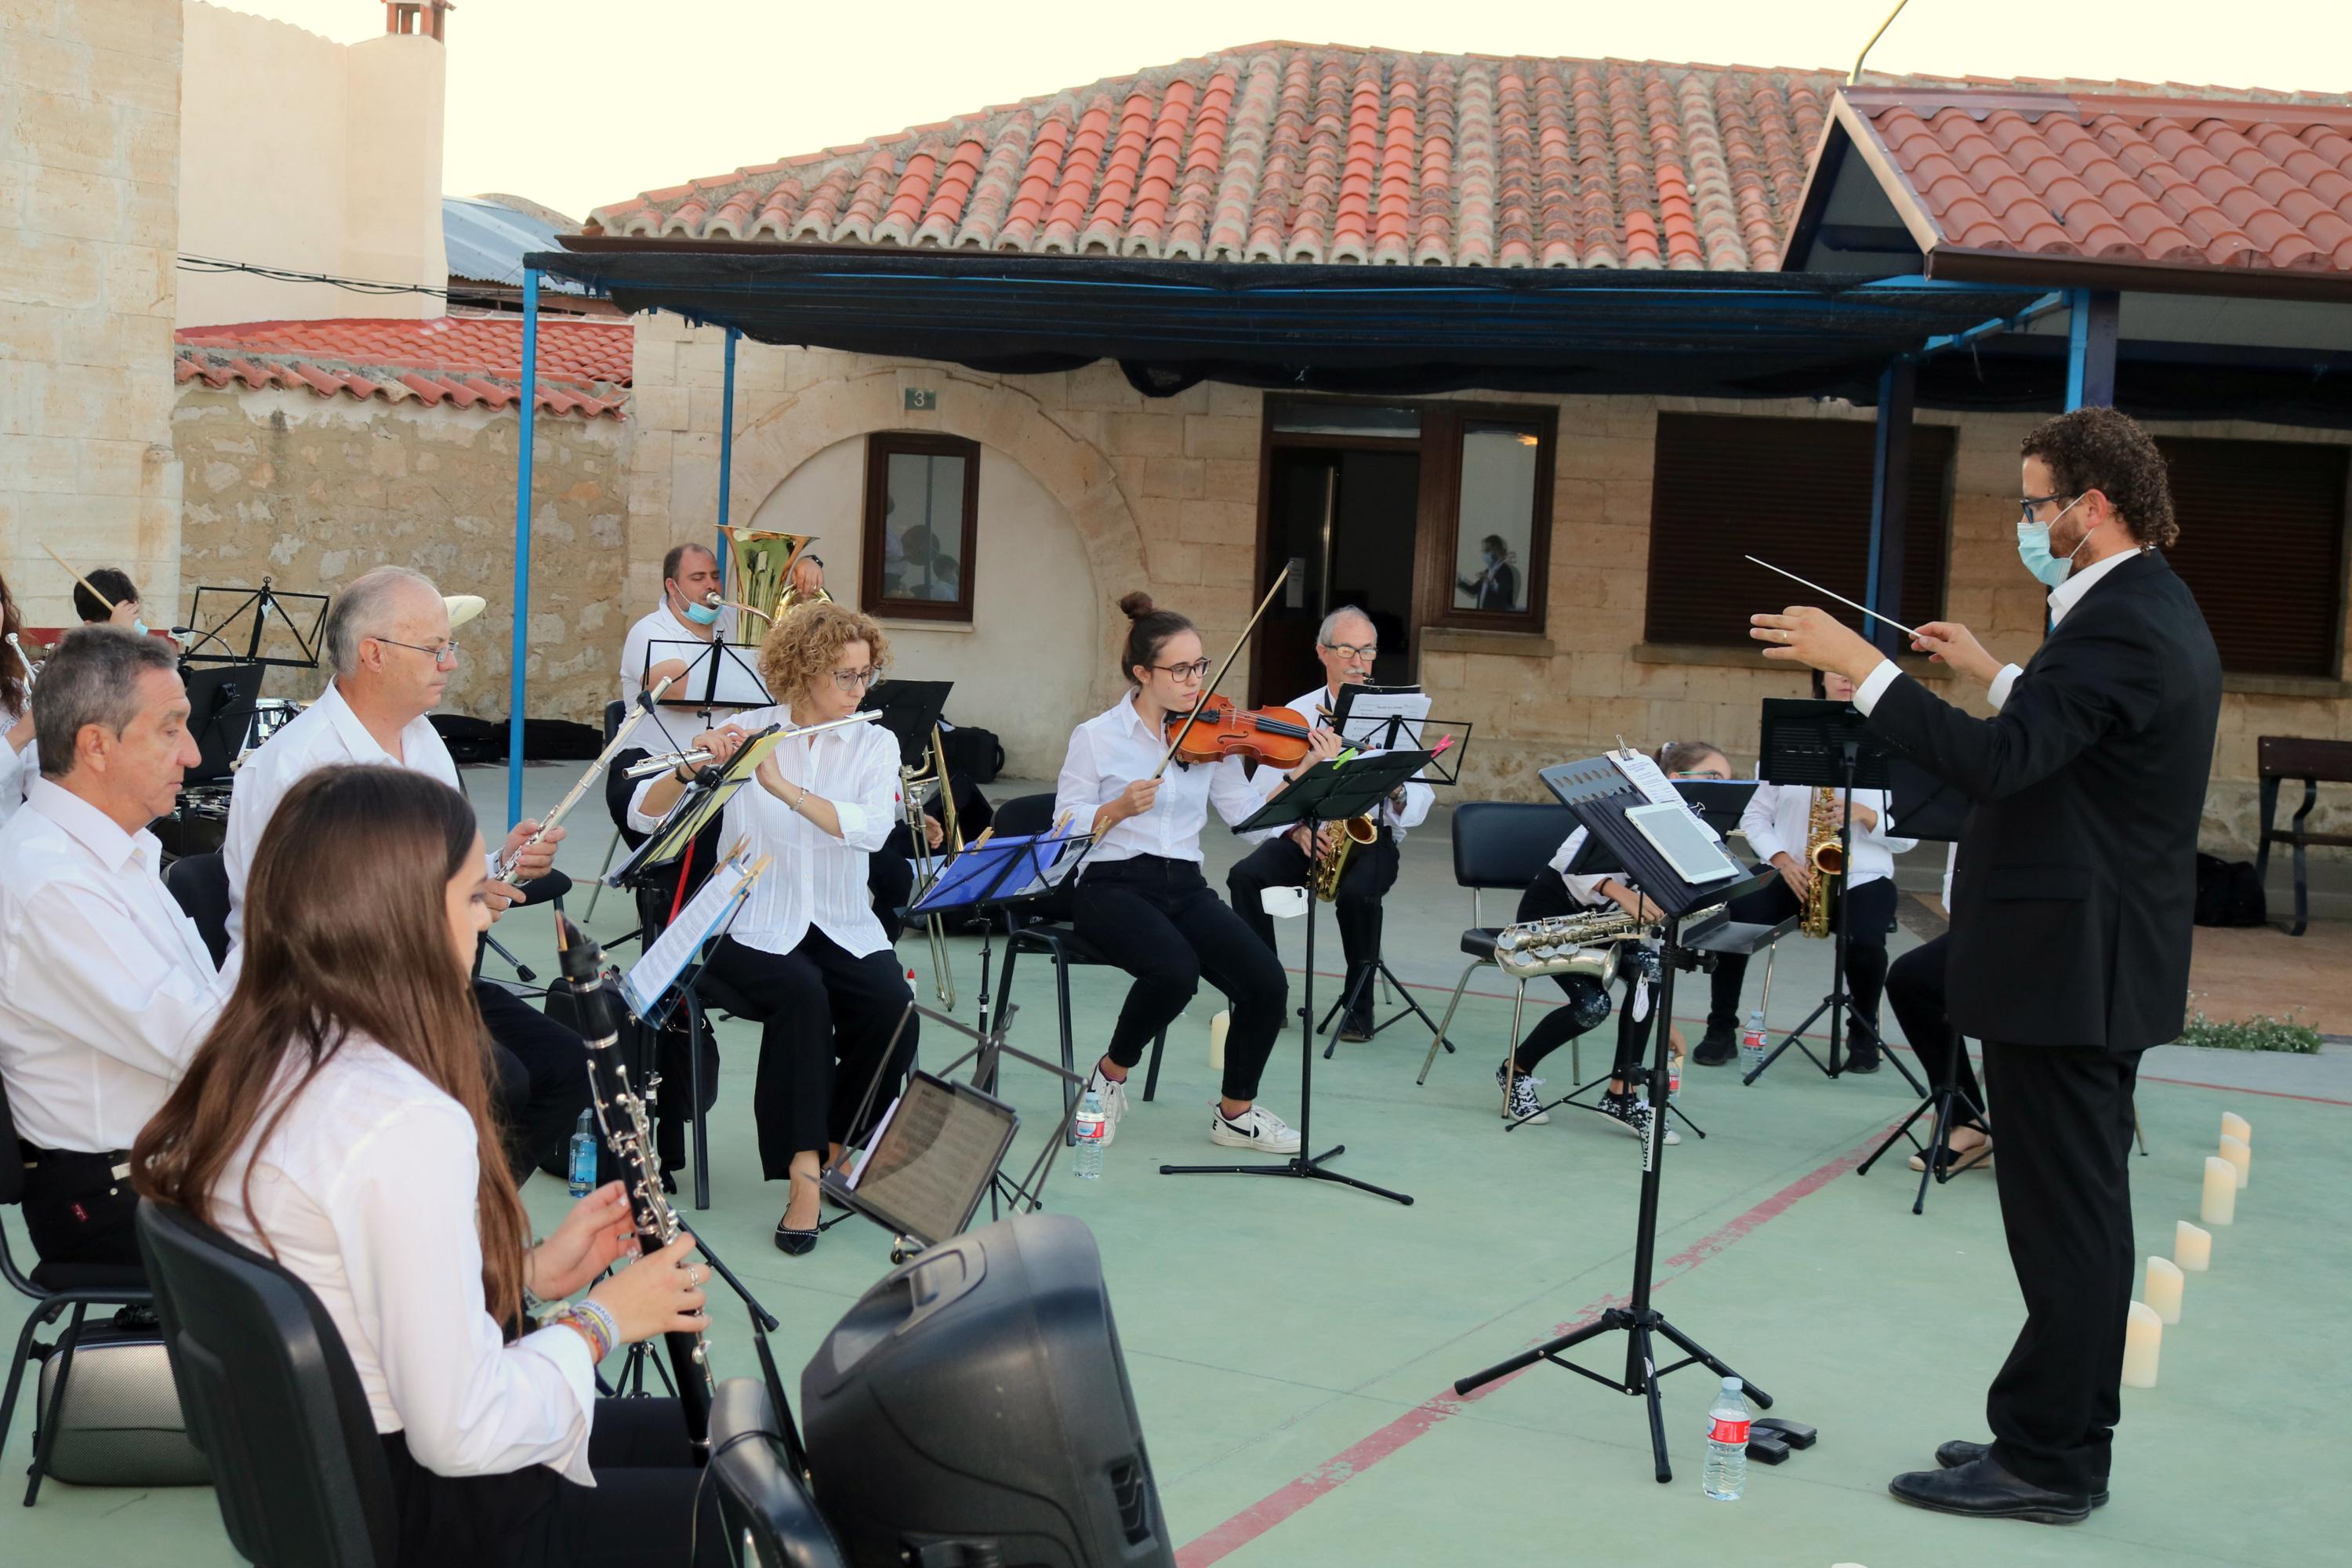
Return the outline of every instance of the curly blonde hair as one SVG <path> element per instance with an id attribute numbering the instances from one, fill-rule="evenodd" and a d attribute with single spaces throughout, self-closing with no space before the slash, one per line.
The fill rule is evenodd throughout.
<path id="1" fill-rule="evenodd" d="M 852 642 L 864 641 L 868 647 L 870 662 L 877 668 L 887 664 L 890 649 L 886 635 L 871 617 L 834 602 L 822 601 L 795 607 L 770 629 L 760 648 L 760 675 L 778 704 L 789 705 L 817 677 L 830 670 L 842 647 Z"/>

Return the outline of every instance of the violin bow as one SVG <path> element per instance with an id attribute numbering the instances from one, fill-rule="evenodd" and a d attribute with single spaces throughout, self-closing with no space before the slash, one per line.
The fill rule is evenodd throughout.
<path id="1" fill-rule="evenodd" d="M 1256 626 L 1286 580 L 1291 566 L 1286 563 L 1267 591 L 1213 678 L 1203 689 L 1195 704 L 1175 733 L 1160 763 L 1150 777 L 1156 781 L 1162 775 L 1210 699 L 1253 634 Z"/>

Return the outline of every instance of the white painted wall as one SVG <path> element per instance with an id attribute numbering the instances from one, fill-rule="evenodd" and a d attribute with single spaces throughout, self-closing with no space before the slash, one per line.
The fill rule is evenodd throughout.
<path id="1" fill-rule="evenodd" d="M 1007 752 L 1006 772 L 1016 776 L 1052 779 L 1059 771 L 1072 720 L 1093 712 L 1100 633 L 1092 577 L 1076 528 L 1066 510 L 1016 462 L 995 447 L 982 447 L 974 624 L 969 628 L 885 620 L 897 676 L 956 682 L 947 710 L 950 720 L 995 731 Z M 808 459 L 761 501 L 751 521 L 757 527 L 816 533 L 815 551 L 826 562 L 826 586 L 843 604 L 858 604 L 866 444 L 862 436 L 835 444 Z"/>
<path id="2" fill-rule="evenodd" d="M 285 23 L 188 0 L 184 6 L 184 82 L 180 134 L 179 248 L 188 254 L 341 277 L 444 287 L 447 279 L 440 198 L 446 57 L 439 41 L 417 35 L 383 36 L 347 47 Z M 425 294 L 363 296 L 322 284 L 278 282 L 245 274 L 179 273 L 178 326 L 361 315 L 415 319 L 445 314 L 443 300 Z"/>

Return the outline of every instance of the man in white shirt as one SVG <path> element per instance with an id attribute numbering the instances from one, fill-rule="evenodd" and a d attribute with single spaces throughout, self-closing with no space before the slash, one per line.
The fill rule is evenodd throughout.
<path id="1" fill-rule="evenodd" d="M 1399 876 L 1399 847 L 1409 830 L 1425 820 L 1434 798 L 1431 785 L 1412 781 L 1374 811 L 1375 841 L 1352 849 L 1334 902 L 1349 977 L 1341 996 L 1349 1005 L 1339 1034 L 1341 1040 L 1368 1040 L 1372 1033 L 1370 977 L 1381 954 L 1383 899 Z M 1332 850 L 1339 826 L 1325 826 L 1318 840 L 1304 826 L 1261 835 L 1259 847 L 1227 872 L 1229 902 L 1272 949 L 1276 941 L 1273 919 L 1264 911 L 1262 894 L 1270 888 L 1311 886 L 1316 864 Z M 1315 653 L 1328 674 L 1324 684 L 1285 705 L 1321 727 L 1329 728 L 1344 687 L 1368 682 L 1379 651 L 1376 629 L 1363 610 L 1347 605 L 1328 615 L 1318 632 Z"/>
<path id="2" fill-rule="evenodd" d="M 234 973 L 240 958 L 246 882 L 260 838 L 281 798 L 299 779 L 321 766 L 384 763 L 422 772 L 461 789 L 456 764 L 426 715 L 437 703 L 457 660 L 446 603 L 430 580 L 404 568 L 386 566 L 366 573 L 346 589 L 327 617 L 323 639 L 335 676 L 321 697 L 255 753 L 236 773 L 223 851 L 230 898 L 228 972 Z M 476 994 L 496 1048 L 509 1157 L 520 1182 L 533 1165 L 558 1176 L 565 1173 L 568 1141 L 589 1098 L 584 1042 L 493 983 L 477 980 Z M 522 849 L 540 825 L 526 819 L 506 834 L 499 858 L 513 861 L 509 879 L 489 883 L 495 910 L 528 900 L 523 885 L 547 875 L 564 829 L 553 828 L 536 847 Z"/>
<path id="3" fill-rule="evenodd" d="M 698 542 L 673 544 L 663 560 L 663 604 L 634 623 L 625 636 L 620 658 L 618 695 L 625 700 L 634 700 L 646 687 L 648 667 L 678 660 L 696 650 L 654 645 L 697 642 L 707 645 L 733 639 L 739 611 L 711 602 L 722 592 L 721 573 L 715 552 Z M 719 723 L 740 710 L 734 708 L 716 709 L 705 723 Z"/>
<path id="4" fill-rule="evenodd" d="M 1897 889 L 1893 879 L 1894 856 L 1915 847 L 1916 841 L 1894 836 L 1888 792 L 1863 788 L 1853 792 L 1850 861 L 1832 896 L 1831 922 L 1847 934 L 1845 983 L 1852 1010 L 1844 1071 L 1867 1074 L 1877 1071 L 1883 1059 L 1878 1032 L 1879 1006 L 1888 964 L 1886 939 L 1894 925 Z M 1802 909 L 1814 877 L 1808 855 L 1808 837 L 1815 790 L 1801 786 L 1765 784 L 1753 793 L 1739 826 L 1751 848 L 1782 879 L 1730 904 L 1732 921 L 1772 925 Z M 1745 955 L 1719 955 L 1712 979 L 1707 1029 L 1692 1059 L 1700 1066 L 1722 1065 L 1736 1054 L 1741 990 L 1748 962 Z M 1854 688 L 1840 675 L 1813 676 L 1814 699 L 1849 702 Z"/>
<path id="5" fill-rule="evenodd" d="M 103 626 L 72 631 L 46 666 L 32 701 L 46 771 L 31 784 L 25 807 L 0 829 L 0 1071 L 26 1164 L 25 1217 L 35 1248 L 46 1262 L 136 1265 L 135 1196 L 127 1177 L 128 1146 L 164 1099 L 226 997 L 204 941 L 159 878 L 161 847 L 146 825 L 172 810 L 185 769 L 199 760 L 184 687 L 167 644 Z"/>

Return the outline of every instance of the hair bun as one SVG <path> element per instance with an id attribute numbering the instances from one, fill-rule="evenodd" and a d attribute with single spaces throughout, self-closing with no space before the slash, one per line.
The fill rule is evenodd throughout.
<path id="1" fill-rule="evenodd" d="M 1151 595 L 1142 591 L 1135 591 L 1123 595 L 1118 602 L 1118 607 L 1131 620 L 1139 620 L 1153 612 L 1156 606 Z"/>

